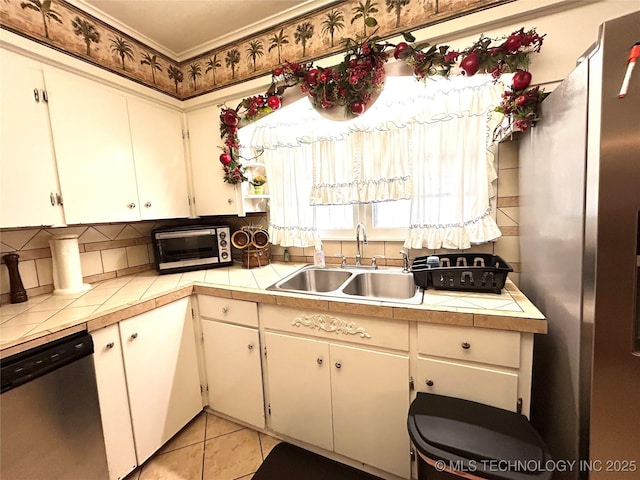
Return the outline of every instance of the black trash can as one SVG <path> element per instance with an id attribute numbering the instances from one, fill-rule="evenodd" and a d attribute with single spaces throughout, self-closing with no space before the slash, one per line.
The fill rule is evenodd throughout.
<path id="1" fill-rule="evenodd" d="M 462 399 L 427 393 L 418 393 L 410 407 L 408 419 L 408 431 L 418 455 L 418 480 L 457 480 L 461 477 L 497 480 L 548 480 L 552 478 L 553 462 L 544 441 L 530 424 L 525 416 L 521 414 Z"/>

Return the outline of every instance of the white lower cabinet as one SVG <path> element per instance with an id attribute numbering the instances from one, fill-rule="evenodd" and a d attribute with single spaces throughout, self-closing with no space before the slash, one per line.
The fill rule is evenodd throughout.
<path id="1" fill-rule="evenodd" d="M 260 346 L 258 329 L 214 321 L 204 320 L 202 324 L 206 374 L 208 389 L 209 406 L 214 410 L 259 428 L 264 428 L 265 424 Z"/>
<path id="2" fill-rule="evenodd" d="M 94 344 L 94 359 L 103 430 L 110 480 L 120 480 L 136 468 L 137 464 L 131 421 L 126 381 L 122 358 L 122 352 L 118 325 L 114 324 L 91 333 Z"/>
<path id="3" fill-rule="evenodd" d="M 274 431 L 323 448 L 405 478 L 409 478 L 409 441 L 406 428 L 406 417 L 409 406 L 409 360 L 407 356 L 271 332 L 266 333 L 269 394 L 272 427 Z"/>
<path id="4" fill-rule="evenodd" d="M 224 414 L 261 429 L 265 428 L 265 419 L 261 354 L 257 303 L 203 295 L 198 295 L 198 309 L 202 322 L 203 343 L 209 405 L 215 411 Z"/>
<path id="5" fill-rule="evenodd" d="M 129 402 L 138 461 L 140 465 L 202 410 L 202 405 L 194 329 L 188 297 L 120 322 L 120 334 L 129 395 Z"/>
<path id="6" fill-rule="evenodd" d="M 148 458 L 202 410 L 202 405 L 194 329 L 188 297 L 179 300 L 96 331 L 91 332 L 94 342 L 94 359 L 109 472 L 111 480 L 120 479 Z"/>
<path id="7" fill-rule="evenodd" d="M 333 436 L 329 347 L 328 343 L 310 339 L 300 338 L 268 332 L 266 336 L 270 415 L 271 427 L 276 432 L 331 451 L 333 450 Z"/>
<path id="8" fill-rule="evenodd" d="M 416 371 L 416 389 L 420 391 L 465 399 L 513 411 L 519 411 L 528 416 L 529 410 L 532 358 L 532 339 L 531 334 L 490 329 L 428 324 L 418 324 L 417 344 L 418 353 Z"/>

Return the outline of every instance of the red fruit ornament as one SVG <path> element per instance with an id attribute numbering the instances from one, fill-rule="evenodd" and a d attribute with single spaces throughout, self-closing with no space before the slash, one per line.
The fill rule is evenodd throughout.
<path id="1" fill-rule="evenodd" d="M 226 110 L 222 115 L 222 120 L 225 125 L 232 127 L 234 127 L 238 125 L 238 119 L 237 115 L 234 111 L 230 110 Z"/>
<path id="2" fill-rule="evenodd" d="M 273 74 L 276 76 L 281 76 L 284 72 L 284 71 L 282 67 L 278 67 L 273 70 Z"/>
<path id="3" fill-rule="evenodd" d="M 526 105 L 528 103 L 529 99 L 530 98 L 526 95 L 519 95 L 515 100 L 516 105 L 521 107 Z"/>
<path id="4" fill-rule="evenodd" d="M 530 72 L 521 70 L 518 70 L 514 75 L 512 81 L 512 88 L 514 91 L 518 91 L 526 89 L 529 85 L 532 77 Z"/>
<path id="5" fill-rule="evenodd" d="M 509 36 L 503 44 L 503 48 L 506 52 L 510 53 L 514 53 L 522 46 L 522 41 L 519 35 L 514 34 Z"/>
<path id="6" fill-rule="evenodd" d="M 305 80 L 308 85 L 312 87 L 316 86 L 318 82 L 318 70 L 316 69 L 311 69 L 305 76 Z"/>
<path id="7" fill-rule="evenodd" d="M 220 161 L 223 165 L 227 165 L 232 162 L 232 157 L 229 153 L 225 152 L 220 155 Z"/>
<path id="8" fill-rule="evenodd" d="M 393 55 L 396 60 L 404 58 L 408 53 L 409 45 L 405 42 L 401 42 L 396 45 L 396 46 L 394 50 L 394 54 Z"/>
<path id="9" fill-rule="evenodd" d="M 366 107 L 364 102 L 360 101 L 356 101 L 352 103 L 351 102 L 350 108 L 351 112 L 355 115 L 360 115 L 364 113 Z"/>
<path id="10" fill-rule="evenodd" d="M 281 106 L 281 101 L 279 97 L 275 95 L 268 97 L 267 103 L 269 107 L 273 110 L 278 110 Z"/>
<path id="11" fill-rule="evenodd" d="M 477 52 L 472 52 L 465 57 L 460 63 L 461 74 L 468 76 L 472 76 L 478 71 L 480 58 Z"/>

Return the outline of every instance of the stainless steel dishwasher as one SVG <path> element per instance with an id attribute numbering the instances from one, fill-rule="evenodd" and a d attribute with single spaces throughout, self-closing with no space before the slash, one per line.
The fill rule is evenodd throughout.
<path id="1" fill-rule="evenodd" d="M 1 364 L 0 427 L 0 477 L 4 480 L 55 480 L 108 479 L 108 472 L 93 361 L 93 343 L 90 334 L 81 332 L 3 359 Z"/>

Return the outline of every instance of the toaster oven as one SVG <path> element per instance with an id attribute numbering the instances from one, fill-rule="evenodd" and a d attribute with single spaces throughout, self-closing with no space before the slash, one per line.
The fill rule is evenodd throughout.
<path id="1" fill-rule="evenodd" d="M 225 225 L 221 226 L 198 226 L 168 227 L 152 230 L 152 241 L 154 252 L 156 271 L 161 274 L 190 271 L 232 265 L 230 237 L 230 227 Z"/>

